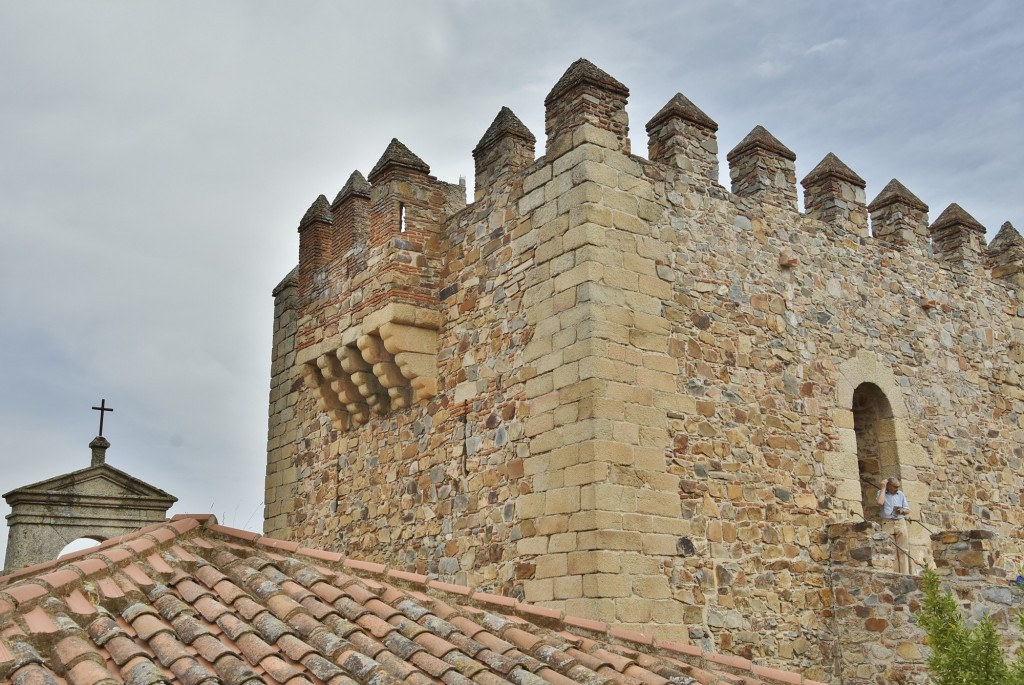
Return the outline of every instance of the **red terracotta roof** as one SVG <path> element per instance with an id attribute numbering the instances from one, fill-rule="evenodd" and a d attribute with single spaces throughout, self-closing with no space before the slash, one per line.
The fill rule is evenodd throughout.
<path id="1" fill-rule="evenodd" d="M 0 577 L 0 681 L 21 685 L 158 685 L 257 685 L 607 685 L 770 684 L 821 685 L 798 674 L 761 666 L 739 657 L 718 654 L 532 605 L 392 569 L 218 525 L 213 517 L 183 515 L 63 558 Z"/>

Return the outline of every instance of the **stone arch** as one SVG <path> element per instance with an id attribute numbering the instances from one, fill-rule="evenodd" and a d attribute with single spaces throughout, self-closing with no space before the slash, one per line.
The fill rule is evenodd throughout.
<path id="1" fill-rule="evenodd" d="M 826 475 L 836 480 L 838 508 L 857 519 L 878 520 L 877 506 L 869 494 L 877 494 L 878 480 L 882 477 L 898 476 L 912 507 L 910 534 L 912 556 L 919 561 L 924 559 L 930 549 L 929 533 L 916 520 L 929 501 L 929 487 L 918 479 L 917 467 L 927 465 L 927 455 L 923 448 L 911 441 L 908 419 L 909 414 L 903 390 L 890 365 L 874 352 L 860 350 L 855 357 L 840 365 L 836 390 L 836 405 L 833 416 L 839 440 L 839 450 L 831 455 L 826 465 Z M 877 468 L 872 470 L 870 450 L 877 449 Z M 866 484 L 861 481 L 862 475 L 875 481 Z M 858 422 L 862 439 L 858 445 Z M 871 447 L 866 441 L 874 440 L 877 444 Z"/>
<path id="2" fill-rule="evenodd" d="M 60 550 L 55 558 L 60 558 L 72 553 L 97 546 L 109 539 L 99 536 L 91 534 L 76 538 L 65 544 Z"/>

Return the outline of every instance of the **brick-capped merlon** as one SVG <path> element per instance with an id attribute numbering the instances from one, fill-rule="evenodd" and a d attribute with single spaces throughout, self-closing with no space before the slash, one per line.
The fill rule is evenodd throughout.
<path id="1" fill-rule="evenodd" d="M 761 125 L 756 125 L 727 155 L 727 160 L 731 163 L 736 159 L 740 158 L 754 151 L 759 151 L 764 154 L 780 157 L 795 162 L 796 154 L 782 143 L 766 129 Z"/>
<path id="2" fill-rule="evenodd" d="M 993 277 L 1011 280 L 1019 284 L 1024 283 L 1021 277 L 1024 272 L 1024 239 L 1010 222 L 1005 222 L 985 252 L 985 258 L 986 264 L 991 270 Z"/>
<path id="3" fill-rule="evenodd" d="M 796 154 L 784 145 L 762 126 L 758 125 L 727 154 L 733 193 L 742 196 L 752 196 L 760 202 L 776 205 L 792 211 L 797 211 L 797 199 L 795 166 Z"/>
<path id="4" fill-rule="evenodd" d="M 875 239 L 897 246 L 912 246 L 921 250 L 926 249 L 928 244 L 928 206 L 894 177 L 867 207 L 870 214 L 872 233 Z"/>
<path id="5" fill-rule="evenodd" d="M 872 213 L 889 205 L 899 203 L 923 212 L 928 212 L 929 208 L 926 204 L 897 179 L 893 178 L 871 202 L 868 208 Z"/>
<path id="6" fill-rule="evenodd" d="M 801 182 L 804 189 L 805 211 L 807 215 L 841 230 L 845 230 L 862 237 L 866 237 L 868 228 L 865 190 L 866 182 L 833 153 L 829 152 L 822 160 Z"/>
<path id="7" fill-rule="evenodd" d="M 348 276 L 364 269 L 365 255 L 360 254 L 360 249 L 367 241 L 369 230 L 369 210 L 371 186 L 359 171 L 355 169 L 337 194 L 331 208 L 334 226 L 334 255 L 341 259 L 339 276 Z"/>
<path id="8" fill-rule="evenodd" d="M 371 184 L 387 170 L 393 168 L 400 168 L 429 175 L 430 169 L 429 165 L 413 153 L 400 141 L 393 137 L 381 157 L 371 170 L 367 178 Z"/>
<path id="9" fill-rule="evenodd" d="M 816 167 L 809 172 L 801 182 L 804 188 L 812 187 L 827 179 L 834 178 L 844 181 L 849 184 L 862 189 L 866 187 L 866 181 L 862 178 L 833 153 L 829 152 Z"/>
<path id="10" fill-rule="evenodd" d="M 325 196 L 320 194 L 313 202 L 307 210 L 300 221 L 298 229 L 300 232 L 315 222 L 331 223 L 331 207 Z"/>
<path id="11" fill-rule="evenodd" d="M 586 141 L 629 153 L 628 118 L 625 107 L 629 94 L 627 87 L 582 57 L 570 66 L 545 98 L 545 131 L 547 138 L 547 156 L 554 159 L 574 145 L 574 132 L 586 123 L 611 135 L 603 136 L 599 134 L 588 136 Z"/>
<path id="12" fill-rule="evenodd" d="M 534 162 L 536 137 L 508 107 L 503 106 L 473 151 L 475 166 L 475 193 L 478 201 L 496 181 L 509 173 L 514 173 L 527 167 Z"/>
<path id="13" fill-rule="evenodd" d="M 536 143 L 536 138 L 532 133 L 513 112 L 509 107 L 503 106 L 479 141 L 473 151 L 474 158 L 478 157 L 488 148 L 496 144 L 503 138 L 509 136 L 519 138 L 531 144 Z"/>
<path id="14" fill-rule="evenodd" d="M 648 147 L 650 160 L 677 167 L 684 171 L 694 172 L 694 176 L 710 182 L 717 182 L 719 171 L 718 162 L 717 123 L 681 93 L 677 93 L 645 126 L 649 137 Z"/>
<path id="15" fill-rule="evenodd" d="M 332 208 L 339 204 L 350 197 L 361 197 L 369 199 L 371 187 L 369 183 L 358 170 L 354 170 L 336 196 L 332 204 Z"/>
<path id="16" fill-rule="evenodd" d="M 326 197 L 321 194 L 313 202 L 300 221 L 298 229 L 300 235 L 299 256 L 299 289 L 303 297 L 313 296 L 318 283 L 322 286 L 326 279 L 323 269 L 333 258 L 333 236 L 331 207 Z"/>
<path id="17" fill-rule="evenodd" d="M 978 263 L 985 245 L 985 227 L 956 203 L 952 203 L 944 210 L 929 228 L 934 256 L 952 266 L 968 267 Z"/>

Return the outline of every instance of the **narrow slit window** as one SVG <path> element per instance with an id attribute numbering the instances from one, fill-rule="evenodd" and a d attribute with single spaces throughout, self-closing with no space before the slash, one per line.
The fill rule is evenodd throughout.
<path id="1" fill-rule="evenodd" d="M 400 233 L 405 233 L 407 229 L 406 222 L 406 209 L 404 203 L 400 203 L 399 208 L 399 219 Z"/>

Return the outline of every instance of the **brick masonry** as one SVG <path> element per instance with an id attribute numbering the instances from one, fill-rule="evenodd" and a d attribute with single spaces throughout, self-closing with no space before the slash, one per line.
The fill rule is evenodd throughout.
<path id="1" fill-rule="evenodd" d="M 859 648 L 849 615 L 837 610 L 837 587 L 849 582 L 916 583 L 876 564 L 865 569 L 837 559 L 828 526 L 874 519 L 873 497 L 881 477 L 898 476 L 912 505 L 911 555 L 919 563 L 938 563 L 932 532 L 986 530 L 999 553 L 981 584 L 999 584 L 1024 561 L 1021 358 L 1021 238 L 1010 225 L 986 248 L 983 227 L 954 204 L 929 227 L 926 205 L 895 179 L 868 205 L 863 180 L 831 153 L 803 179 L 805 213 L 797 208 L 796 155 L 759 125 L 728 154 L 732 191 L 719 186 L 715 121 L 678 94 L 647 124 L 650 160 L 629 153 L 627 87 L 585 60 L 573 64 L 546 99 L 546 155 L 535 159 L 533 135 L 504 108 L 476 147 L 476 200 L 467 206 L 463 187 L 438 181 L 408 148 L 394 140 L 366 180 L 356 172 L 330 208 L 321 196 L 300 224 L 300 264 L 276 289 L 265 520 L 266 534 L 411 570 L 785 667 L 825 680 L 860 677 L 848 663 Z M 876 653 L 870 676 L 920 671 L 921 651 L 895 647 Z M 921 641 L 912 626 L 893 643 Z"/>

